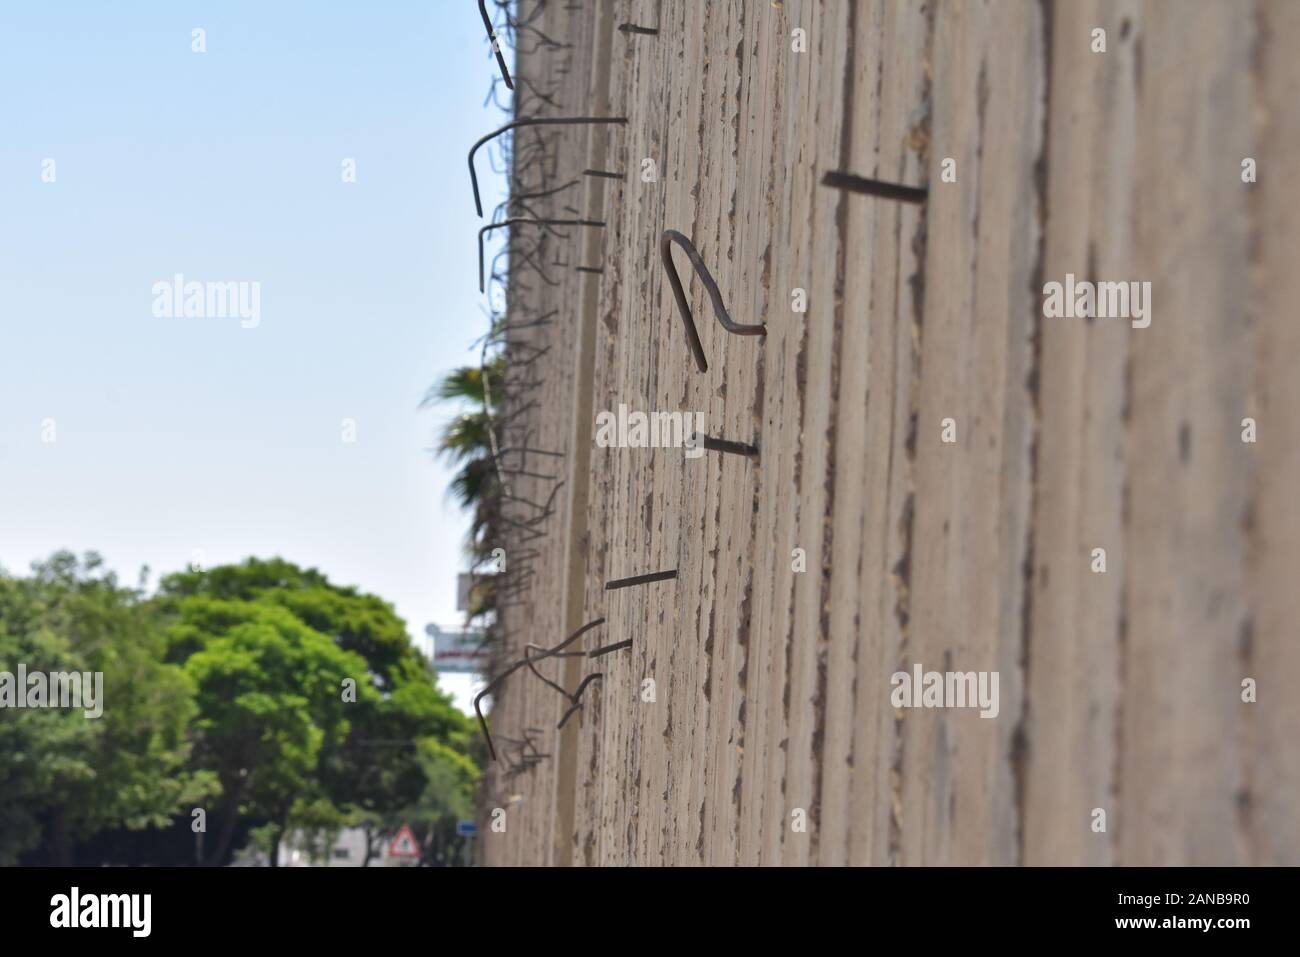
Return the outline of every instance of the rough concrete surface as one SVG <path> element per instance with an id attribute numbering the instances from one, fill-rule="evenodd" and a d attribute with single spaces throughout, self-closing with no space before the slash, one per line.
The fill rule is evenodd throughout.
<path id="1" fill-rule="evenodd" d="M 564 730 L 555 729 L 568 703 L 525 668 L 494 695 L 493 732 L 517 738 L 532 727 L 549 757 L 519 774 L 494 764 L 483 800 L 505 810 L 505 832 L 483 829 L 485 863 L 558 865 L 1300 864 L 1300 383 L 1300 179 L 1300 4 L 1279 0 L 941 0 L 930 2 L 627 0 L 547 3 L 538 25 L 559 46 L 525 39 L 517 59 L 520 116 L 625 116 L 628 123 L 516 133 L 515 194 L 579 183 L 529 203 L 535 214 L 603 219 L 605 227 L 513 231 L 509 318 L 549 322 L 510 334 L 510 382 L 541 385 L 500 412 L 530 445 L 565 457 L 529 456 L 515 494 L 553 505 L 539 535 L 502 544 L 539 553 L 518 602 L 502 609 L 502 663 L 604 617 L 580 647 L 633 643 L 601 658 L 550 658 L 537 669 L 569 690 L 599 671 Z M 623 404 L 643 412 L 702 411 L 709 436 L 757 445 L 758 456 L 597 446 L 595 415 Z M 1043 284 L 1080 280 L 1151 282 L 1150 327 L 1120 319 L 1044 318 Z M 696 368 L 657 248 L 665 228 L 691 237 L 736 323 L 765 323 L 766 336 L 728 335 L 681 249 L 673 250 L 709 365 Z M 893 707 L 891 675 L 924 670 L 998 673 L 998 710 Z M 929 189 L 924 204 L 897 202 L 820 185 L 827 170 Z M 606 580 L 676 568 L 677 579 L 606 592 Z M 1244 158 L 1257 160 L 1258 182 L 1242 182 Z M 1256 420 L 1257 442 L 1242 442 L 1243 418 Z M 619 32 L 625 22 L 658 29 L 657 36 Z M 1244 678 L 1257 680 L 1257 701 L 1242 701 Z M 1093 52 L 1093 29 L 1106 30 L 1106 52 Z"/>

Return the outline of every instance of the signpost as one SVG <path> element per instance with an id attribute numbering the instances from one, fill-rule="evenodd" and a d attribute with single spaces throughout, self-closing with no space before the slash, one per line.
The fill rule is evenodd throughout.
<path id="1" fill-rule="evenodd" d="M 426 628 L 426 634 L 433 638 L 434 668 L 441 673 L 482 673 L 487 671 L 490 659 L 489 650 L 480 646 L 484 637 L 482 633 L 475 631 L 445 631 L 430 623 Z"/>
<path id="2" fill-rule="evenodd" d="M 408 860 L 418 860 L 421 856 L 418 844 L 409 826 L 404 824 L 390 844 L 388 850 L 389 859 Z"/>
<path id="3" fill-rule="evenodd" d="M 475 821 L 470 820 L 468 821 L 458 821 L 457 826 L 457 834 L 465 838 L 464 844 L 465 854 L 464 866 L 468 867 L 473 866 L 472 845 L 473 838 L 477 836 L 478 831 L 478 827 Z"/>

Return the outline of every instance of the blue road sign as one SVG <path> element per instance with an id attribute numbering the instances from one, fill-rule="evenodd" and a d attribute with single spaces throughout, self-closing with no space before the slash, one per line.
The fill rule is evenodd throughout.
<path id="1" fill-rule="evenodd" d="M 475 821 L 459 821 L 457 825 L 457 833 L 461 836 L 472 837 L 477 835 L 479 829 Z"/>

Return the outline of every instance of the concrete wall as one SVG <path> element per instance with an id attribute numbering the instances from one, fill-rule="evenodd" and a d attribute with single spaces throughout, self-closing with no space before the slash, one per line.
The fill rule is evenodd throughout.
<path id="1" fill-rule="evenodd" d="M 527 772 L 490 774 L 484 805 L 506 808 L 506 832 L 483 831 L 485 861 L 496 864 L 1300 864 L 1300 591 L 1299 330 L 1300 188 L 1291 172 L 1300 148 L 1300 4 L 1277 2 L 948 0 L 933 2 L 619 0 L 568 6 L 549 0 L 539 26 L 568 47 L 528 46 L 517 69 L 554 103 L 523 87 L 521 115 L 626 115 L 626 126 L 551 129 L 543 159 L 516 160 L 517 192 L 581 182 L 532 204 L 534 212 L 607 221 L 542 241 L 547 279 L 517 260 L 509 291 L 512 321 L 555 315 L 511 340 L 511 382 L 542 381 L 512 406 L 534 445 L 566 456 L 528 461 L 564 481 L 539 538 L 505 544 L 540 553 L 519 604 L 504 610 L 508 660 L 603 616 L 583 648 L 632 639 L 631 650 L 538 666 L 568 688 L 601 671 L 563 733 L 554 729 L 567 703 L 525 670 L 496 695 L 495 732 L 516 738 L 533 726 L 551 756 Z M 759 458 L 595 446 L 594 414 L 622 404 L 644 411 L 704 411 L 710 435 L 758 445 Z M 696 370 L 656 247 L 665 227 L 692 237 L 736 322 L 767 324 L 763 338 L 725 334 L 680 250 L 676 255 L 710 367 Z M 1043 283 L 1077 279 L 1151 282 L 1152 323 L 1043 317 Z M 997 671 L 1000 710 L 893 708 L 890 676 L 920 663 L 928 671 Z M 924 205 L 902 204 L 818 185 L 831 169 L 930 189 Z M 671 567 L 678 580 L 606 593 L 604 581 Z M 520 475 L 517 494 L 545 502 L 556 483 Z M 621 181 L 580 176 L 587 167 L 627 172 Z M 1258 161 L 1258 183 L 1242 183 L 1242 158 Z M 1258 442 L 1242 443 L 1242 418 L 1257 419 Z M 657 37 L 618 32 L 624 22 L 658 28 Z M 1258 701 L 1242 702 L 1245 677 L 1258 680 Z M 943 159 L 956 160 L 956 182 L 940 181 Z M 1106 29 L 1106 53 L 1091 51 L 1095 27 Z M 1092 571 L 1096 547 L 1106 548 L 1106 573 Z M 806 291 L 807 312 L 792 310 L 793 290 Z"/>

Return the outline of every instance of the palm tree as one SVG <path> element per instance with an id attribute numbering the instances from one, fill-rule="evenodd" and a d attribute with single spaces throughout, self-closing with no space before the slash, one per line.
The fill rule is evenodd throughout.
<path id="1" fill-rule="evenodd" d="M 495 539 L 495 517 L 501 490 L 493 454 L 489 394 L 502 394 L 505 370 L 504 356 L 499 354 L 480 366 L 464 366 L 454 369 L 428 391 L 419 405 L 424 408 L 440 402 L 456 402 L 469 407 L 449 421 L 443 429 L 436 452 L 458 469 L 449 489 L 461 506 L 471 512 L 471 526 L 465 541 L 466 552 L 475 567 L 489 558 Z M 486 588 L 476 588 L 469 618 L 475 618 L 491 610 L 490 593 Z"/>

